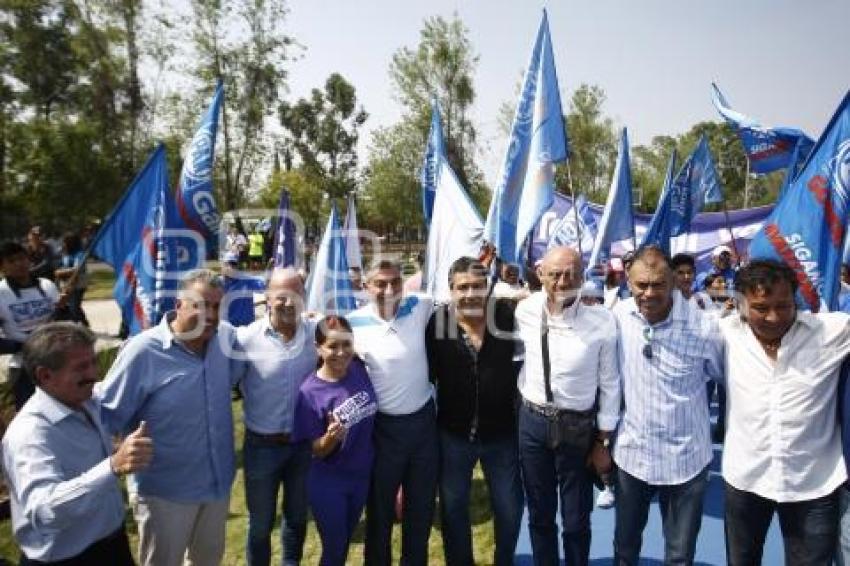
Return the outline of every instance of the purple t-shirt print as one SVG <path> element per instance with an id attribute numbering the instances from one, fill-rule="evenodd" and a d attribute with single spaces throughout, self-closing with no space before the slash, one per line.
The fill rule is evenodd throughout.
<path id="1" fill-rule="evenodd" d="M 377 406 L 376 396 L 365 368 L 360 360 L 356 359 L 351 362 L 345 376 L 336 382 L 325 381 L 312 372 L 301 385 L 295 414 L 294 435 L 296 439 L 312 441 L 324 435 L 329 424 L 328 415 L 332 413 L 347 430 L 346 436 L 337 449 L 325 458 L 313 460 L 313 467 L 335 472 L 366 474 L 370 473 L 373 457 L 372 432 Z"/>

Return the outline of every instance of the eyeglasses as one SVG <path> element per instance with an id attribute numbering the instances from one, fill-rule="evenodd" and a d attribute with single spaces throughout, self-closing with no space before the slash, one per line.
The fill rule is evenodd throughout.
<path id="1" fill-rule="evenodd" d="M 650 326 L 646 326 L 643 328 L 642 335 L 646 342 L 642 349 L 642 354 L 647 360 L 651 360 L 653 358 L 653 354 L 652 350 L 651 343 L 653 332 L 653 328 Z"/>

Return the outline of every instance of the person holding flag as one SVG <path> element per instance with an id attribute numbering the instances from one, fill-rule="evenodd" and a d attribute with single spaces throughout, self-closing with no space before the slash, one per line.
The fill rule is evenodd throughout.
<path id="1" fill-rule="evenodd" d="M 128 488 L 131 505 L 139 531 L 139 560 L 143 566 L 180 566 L 186 560 L 196 564 L 215 565 L 222 561 L 231 486 L 235 475 L 235 458 L 231 401 L 231 389 L 236 376 L 233 354 L 236 350 L 235 333 L 230 324 L 218 322 L 223 293 L 219 276 L 208 270 L 192 270 L 181 278 L 175 309 L 164 316 L 159 324 L 131 338 L 125 345 L 96 391 L 106 427 L 113 435 L 127 435 L 145 421 L 149 435 L 158 448 L 148 469 L 132 474 Z"/>

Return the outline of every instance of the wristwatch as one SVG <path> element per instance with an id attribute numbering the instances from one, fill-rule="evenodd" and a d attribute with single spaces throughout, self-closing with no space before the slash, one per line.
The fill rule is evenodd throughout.
<path id="1" fill-rule="evenodd" d="M 610 446 L 610 438 L 606 436 L 604 437 L 598 437 L 596 438 L 596 442 L 600 444 L 603 448 L 608 449 Z"/>

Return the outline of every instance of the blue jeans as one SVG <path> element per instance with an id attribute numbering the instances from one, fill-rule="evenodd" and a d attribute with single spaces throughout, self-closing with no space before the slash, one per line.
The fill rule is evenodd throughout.
<path id="1" fill-rule="evenodd" d="M 488 488 L 493 515 L 495 536 L 494 562 L 495 566 L 508 566 L 513 564 L 523 511 L 523 494 L 519 467 L 517 438 L 513 435 L 504 439 L 470 442 L 468 439 L 440 430 L 441 465 L 440 476 L 440 494 L 442 529 L 445 557 L 447 566 L 474 564 L 473 557 L 469 508 L 472 475 L 475 464 L 480 459 Z"/>
<path id="2" fill-rule="evenodd" d="M 373 436 L 375 449 L 375 459 L 367 505 L 367 522 L 365 552 L 365 563 L 371 566 L 389 566 L 391 562 L 391 537 L 395 511 L 395 501 L 399 487 L 403 487 L 403 507 L 401 564 L 408 566 L 426 566 L 428 562 L 428 541 L 433 518 L 439 466 L 439 449 L 437 436 L 435 406 L 433 400 L 412 414 L 396 416 L 379 413 L 376 417 Z"/>
<path id="3" fill-rule="evenodd" d="M 652 485 L 630 475 L 621 469 L 617 468 L 616 497 L 616 511 L 614 545 L 615 564 L 623 566 L 637 566 L 642 543 L 642 534 L 647 522 L 650 503 L 654 494 L 658 493 L 665 547 L 664 565 L 693 564 L 697 537 L 701 524 L 704 494 L 708 484 L 708 466 L 693 478 L 681 484 L 669 485 Z"/>
<path id="4" fill-rule="evenodd" d="M 756 566 L 762 563 L 763 546 L 774 513 L 778 514 L 783 539 L 786 564 L 797 566 L 817 566 L 831 564 L 835 550 L 838 537 L 839 509 L 839 491 L 816 499 L 779 503 L 750 492 L 739 490 L 725 483 L 725 501 L 724 524 L 726 543 L 727 563 L 731 566 Z"/>
<path id="5" fill-rule="evenodd" d="M 306 532 L 308 500 L 306 482 L 311 458 L 310 445 L 306 442 L 282 445 L 270 443 L 246 430 L 243 454 L 244 464 L 246 503 L 249 515 L 246 555 L 247 563 L 252 566 L 259 565 L 268 566 L 271 559 L 271 534 L 275 522 L 278 491 L 282 484 L 284 491 L 282 509 L 281 538 L 283 565 L 297 565 L 301 559 Z"/>
<path id="6" fill-rule="evenodd" d="M 837 566 L 850 566 L 850 491 L 846 482 L 839 490 L 839 518 L 840 516 L 838 539 L 835 560 Z"/>
<path id="7" fill-rule="evenodd" d="M 549 566 L 559 564 L 555 516 L 559 501 L 563 529 L 562 540 L 566 565 L 588 565 L 591 539 L 590 519 L 593 503 L 593 488 L 590 475 L 586 465 L 587 454 L 562 443 L 556 450 L 549 447 L 549 421 L 544 417 L 532 411 L 523 404 L 519 412 L 519 453 L 529 515 L 529 527 L 534 565 Z"/>

